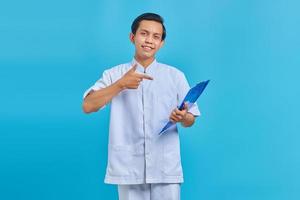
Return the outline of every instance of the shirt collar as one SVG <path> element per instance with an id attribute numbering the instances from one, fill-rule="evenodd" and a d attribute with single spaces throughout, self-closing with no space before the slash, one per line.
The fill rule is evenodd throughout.
<path id="1" fill-rule="evenodd" d="M 132 65 L 133 66 L 136 62 L 137 66 L 137 69 L 135 70 L 141 73 L 150 73 L 154 71 L 152 70 L 155 70 L 157 62 L 155 58 L 152 63 L 145 68 L 134 58 L 133 58 L 131 63 Z"/>

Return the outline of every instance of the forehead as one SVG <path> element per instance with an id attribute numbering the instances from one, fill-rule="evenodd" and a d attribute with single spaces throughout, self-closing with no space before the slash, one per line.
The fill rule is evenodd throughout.
<path id="1" fill-rule="evenodd" d="M 142 20 L 139 24 L 138 30 L 145 30 L 149 32 L 154 33 L 163 34 L 163 28 L 161 23 L 154 21 L 146 20 Z"/>

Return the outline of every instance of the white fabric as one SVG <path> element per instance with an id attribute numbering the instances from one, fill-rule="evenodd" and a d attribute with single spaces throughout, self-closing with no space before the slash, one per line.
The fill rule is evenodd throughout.
<path id="1" fill-rule="evenodd" d="M 116 184 L 168 183 L 183 183 L 183 175 L 180 154 L 180 144 L 177 126 L 173 126 L 164 134 L 160 136 L 158 134 L 167 122 L 173 109 L 180 104 L 183 99 L 190 88 L 188 83 L 183 73 L 175 68 L 155 61 L 145 69 L 138 63 L 136 73 L 144 73 L 154 78 L 154 80 L 143 79 L 138 89 L 130 89 L 124 90 L 114 97 L 111 102 L 108 154 L 108 160 L 105 181 L 105 183 Z M 84 99 L 91 90 L 99 90 L 108 86 L 118 80 L 137 62 L 134 58 L 131 63 L 122 64 L 104 71 L 103 76 L 90 88 L 84 94 Z M 201 115 L 196 104 L 188 110 L 195 116 Z"/>
<path id="2" fill-rule="evenodd" d="M 180 200 L 180 184 L 166 184 L 162 183 L 164 184 L 147 184 L 127 185 L 118 185 L 118 190 L 119 200 Z"/>

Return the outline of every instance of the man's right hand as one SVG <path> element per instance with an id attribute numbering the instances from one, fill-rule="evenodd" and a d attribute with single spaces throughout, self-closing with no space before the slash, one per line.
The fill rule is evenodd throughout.
<path id="1" fill-rule="evenodd" d="M 107 87 L 96 91 L 91 93 L 84 99 L 83 106 L 83 111 L 86 113 L 96 112 L 97 111 L 111 100 L 115 96 L 121 91 L 124 89 L 137 89 L 140 83 L 143 79 L 153 80 L 153 78 L 145 74 L 140 74 L 135 72 L 136 68 L 137 68 L 137 64 L 135 64 L 129 71 L 124 74 L 124 76 L 114 83 Z"/>
<path id="2" fill-rule="evenodd" d="M 153 80 L 153 78 L 145 74 L 140 74 L 135 72 L 137 67 L 137 64 L 134 64 L 130 70 L 124 74 L 124 76 L 118 80 L 118 82 L 119 86 L 123 89 L 137 89 L 139 87 L 140 83 L 143 79 L 152 80 Z"/>

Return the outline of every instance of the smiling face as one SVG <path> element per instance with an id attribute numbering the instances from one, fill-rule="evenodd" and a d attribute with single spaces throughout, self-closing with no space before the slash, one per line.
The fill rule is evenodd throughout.
<path id="1" fill-rule="evenodd" d="M 130 34 L 130 38 L 131 42 L 135 45 L 135 58 L 139 61 L 146 61 L 148 60 L 153 61 L 155 57 L 156 52 L 163 46 L 164 42 L 162 39 L 163 29 L 162 24 L 158 22 L 154 21 L 146 20 L 142 20 L 140 23 L 138 28 L 135 34 L 131 33 Z"/>

